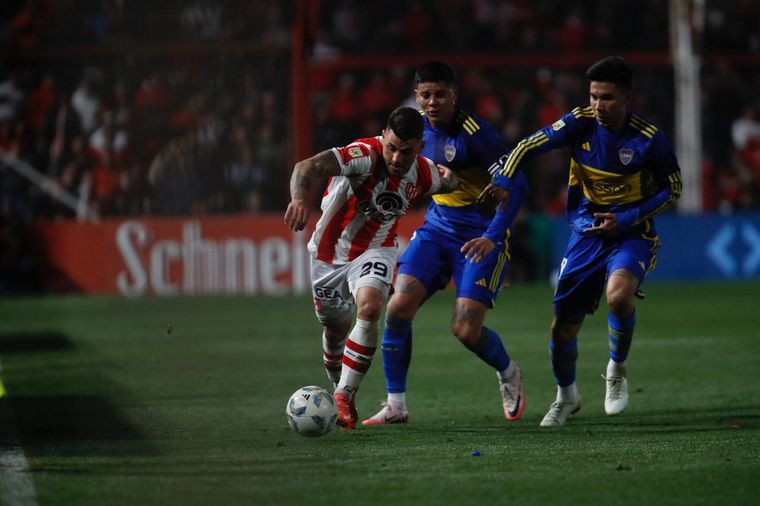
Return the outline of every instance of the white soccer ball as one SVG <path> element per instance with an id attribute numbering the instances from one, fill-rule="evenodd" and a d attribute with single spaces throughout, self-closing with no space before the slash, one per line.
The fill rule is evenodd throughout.
<path id="1" fill-rule="evenodd" d="M 324 388 L 317 386 L 306 386 L 296 391 L 289 399 L 286 406 L 286 413 L 289 425 L 298 434 L 309 437 L 318 437 L 330 432 L 334 426 L 337 418 L 337 407 L 333 396 Z"/>

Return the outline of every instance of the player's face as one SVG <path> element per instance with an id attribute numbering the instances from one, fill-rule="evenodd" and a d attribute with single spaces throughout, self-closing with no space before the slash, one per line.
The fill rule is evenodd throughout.
<path id="1" fill-rule="evenodd" d="M 388 174 L 393 177 L 400 177 L 404 175 L 408 172 L 416 158 L 420 153 L 422 149 L 423 143 L 422 139 L 416 139 L 402 140 L 396 136 L 392 129 L 385 129 L 382 133 L 383 157 L 387 167 Z"/>
<path id="2" fill-rule="evenodd" d="M 454 114 L 457 95 L 457 91 L 455 87 L 449 85 L 444 82 L 420 82 L 415 90 L 415 98 L 417 103 L 428 118 L 432 126 L 436 128 L 446 125 L 452 120 Z"/>
<path id="3" fill-rule="evenodd" d="M 623 127 L 627 110 L 630 102 L 630 91 L 623 90 L 613 83 L 592 81 L 590 84 L 590 105 L 594 113 L 595 118 L 602 126 L 611 131 L 618 131 Z"/>

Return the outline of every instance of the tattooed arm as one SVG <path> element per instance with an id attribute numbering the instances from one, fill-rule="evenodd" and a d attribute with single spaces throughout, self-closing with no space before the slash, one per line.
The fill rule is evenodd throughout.
<path id="1" fill-rule="evenodd" d="M 341 169 L 335 154 L 330 150 L 326 150 L 296 164 L 291 177 L 290 184 L 291 200 L 285 214 L 284 221 L 290 230 L 295 231 L 303 230 L 308 221 L 311 203 L 307 201 L 311 195 L 314 183 L 318 179 L 328 176 L 337 176 L 341 174 Z"/>

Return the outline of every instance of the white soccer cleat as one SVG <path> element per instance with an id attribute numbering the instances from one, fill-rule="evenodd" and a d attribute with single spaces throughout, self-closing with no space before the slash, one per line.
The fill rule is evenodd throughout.
<path id="1" fill-rule="evenodd" d="M 362 425 L 367 426 L 393 424 L 405 424 L 409 422 L 409 418 L 407 410 L 405 408 L 397 406 L 389 402 L 382 402 L 382 407 L 380 411 L 371 417 L 362 421 Z"/>
<path id="2" fill-rule="evenodd" d="M 564 425 L 564 424 L 569 416 L 579 411 L 582 405 L 582 400 L 579 395 L 574 401 L 556 401 L 551 405 L 549 410 L 541 421 L 540 424 L 541 427 L 556 427 Z"/>
<path id="3" fill-rule="evenodd" d="M 523 391 L 521 370 L 518 365 L 514 362 L 515 371 L 509 380 L 504 380 L 497 371 L 497 376 L 499 380 L 499 387 L 502 398 L 503 411 L 506 419 L 510 421 L 516 421 L 521 417 L 525 407 L 525 399 Z"/>
<path id="4" fill-rule="evenodd" d="M 604 405 L 605 411 L 607 415 L 615 415 L 620 413 L 625 409 L 628 404 L 629 398 L 627 380 L 624 372 L 622 375 L 616 376 L 609 375 L 601 377 L 606 380 L 606 391 Z"/>

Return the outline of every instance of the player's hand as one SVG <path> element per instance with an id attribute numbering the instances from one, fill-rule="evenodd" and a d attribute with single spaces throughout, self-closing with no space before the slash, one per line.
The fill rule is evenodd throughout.
<path id="1" fill-rule="evenodd" d="M 509 191 L 505 190 L 502 188 L 493 184 L 488 184 L 477 198 L 477 203 L 487 203 L 500 202 L 505 204 L 509 201 L 510 195 Z"/>
<path id="2" fill-rule="evenodd" d="M 449 193 L 460 189 L 461 184 L 459 180 L 455 174 L 452 170 L 445 166 L 440 164 L 436 164 L 437 169 L 441 180 L 441 189 L 440 193 Z"/>
<path id="3" fill-rule="evenodd" d="M 469 263 L 478 263 L 489 253 L 495 248 L 495 244 L 489 239 L 487 237 L 481 236 L 468 241 L 460 248 L 460 252 L 464 254 L 465 258 L 471 262 Z"/>
<path id="4" fill-rule="evenodd" d="M 593 226 L 581 231 L 582 235 L 587 236 L 596 236 L 604 234 L 614 234 L 617 230 L 617 221 L 615 213 L 594 213 L 595 222 Z"/>
<path id="5" fill-rule="evenodd" d="M 309 213 L 309 208 L 305 204 L 303 200 L 292 200 L 289 204 L 284 217 L 284 222 L 291 231 L 300 231 L 304 229 L 308 221 Z"/>

